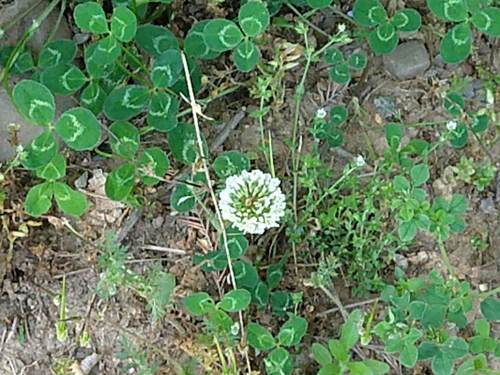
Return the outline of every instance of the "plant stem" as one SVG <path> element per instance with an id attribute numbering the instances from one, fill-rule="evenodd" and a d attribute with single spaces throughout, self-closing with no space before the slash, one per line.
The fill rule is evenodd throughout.
<path id="1" fill-rule="evenodd" d="M 27 42 L 34 34 L 38 28 L 41 23 L 46 19 L 61 0 L 53 0 L 44 10 L 40 16 L 34 20 L 32 25 L 30 27 L 25 33 L 10 55 L 0 75 L 0 80 L 4 87 L 10 98 L 12 98 L 12 90 L 9 84 L 9 80 L 8 79 L 10 70 L 13 66 L 15 62 L 24 48 Z"/>
<path id="2" fill-rule="evenodd" d="M 439 238 L 438 243 L 442 260 L 445 265 L 450 276 L 452 276 L 454 275 L 454 271 L 448 256 L 446 249 L 442 240 L 440 239 Z"/>
<path id="3" fill-rule="evenodd" d="M 305 23 L 314 30 L 316 31 L 322 35 L 327 37 L 329 39 L 330 35 L 309 21 L 303 14 L 287 1 L 286 0 L 285 5 L 294 13 Z M 311 13 L 312 14 L 315 12 Z"/>
<path id="4" fill-rule="evenodd" d="M 228 262 L 228 266 L 231 282 L 234 289 L 237 289 L 237 286 L 235 277 L 228 245 L 228 238 L 223 219 L 213 187 L 208 164 L 208 155 L 205 155 L 205 150 L 198 118 L 198 115 L 200 108 L 196 101 L 193 89 L 188 64 L 186 58 L 183 52 L 181 52 L 181 57 L 183 64 L 185 77 L 188 90 L 193 119 L 196 135 L 200 158 L 202 161 L 207 184 L 214 207 L 219 224 L 224 244 L 224 248 Z M 245 332 L 242 312 L 240 310 L 239 317 L 242 340 L 245 338 Z M 252 372 L 250 366 L 248 369 L 249 374 Z"/>

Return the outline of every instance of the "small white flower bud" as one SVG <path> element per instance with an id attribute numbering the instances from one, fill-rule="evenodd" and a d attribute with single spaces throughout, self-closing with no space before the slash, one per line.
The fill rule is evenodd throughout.
<path id="1" fill-rule="evenodd" d="M 365 159 L 360 155 L 358 155 L 355 159 L 354 161 L 356 166 L 360 168 L 366 165 Z"/>
<path id="2" fill-rule="evenodd" d="M 458 124 L 454 121 L 449 121 L 446 125 L 447 129 L 450 131 L 454 131 L 456 129 L 457 125 Z"/>
<path id="3" fill-rule="evenodd" d="M 344 23 L 340 23 L 337 28 L 338 28 L 338 32 L 341 33 L 345 31 L 346 29 L 346 25 Z"/>
<path id="4" fill-rule="evenodd" d="M 315 116 L 319 119 L 324 119 L 327 115 L 327 111 L 323 108 L 321 108 L 317 110 Z"/>

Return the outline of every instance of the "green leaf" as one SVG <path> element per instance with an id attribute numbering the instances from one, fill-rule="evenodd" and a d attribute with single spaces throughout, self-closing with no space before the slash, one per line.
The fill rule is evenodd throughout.
<path id="1" fill-rule="evenodd" d="M 268 330 L 264 327 L 258 324 L 250 322 L 247 328 L 247 340 L 249 345 L 254 348 L 262 351 L 266 350 L 270 350 L 276 346 L 276 343 L 274 338 Z"/>
<path id="2" fill-rule="evenodd" d="M 38 68 L 44 69 L 54 67 L 58 65 L 71 63 L 75 58 L 77 49 L 76 44 L 73 40 L 64 39 L 60 39 L 45 44 L 40 52 L 38 60 Z"/>
<path id="3" fill-rule="evenodd" d="M 429 359 L 439 354 L 441 352 L 440 351 L 439 347 L 435 344 L 431 342 L 422 342 L 418 348 L 418 360 L 424 360 Z"/>
<path id="4" fill-rule="evenodd" d="M 312 355 L 315 361 L 319 363 L 322 366 L 326 366 L 331 363 L 332 363 L 333 359 L 329 351 L 326 347 L 322 345 L 314 342 L 311 348 Z"/>
<path id="5" fill-rule="evenodd" d="M 330 110 L 330 123 L 334 126 L 339 126 L 341 125 L 347 120 L 348 114 L 347 108 L 343 105 L 335 105 L 337 106 L 333 106 Z"/>
<path id="6" fill-rule="evenodd" d="M 257 306 L 262 308 L 263 307 L 267 306 L 269 299 L 269 289 L 265 282 L 259 281 L 253 290 L 253 295 L 252 293 L 253 301 Z"/>
<path id="7" fill-rule="evenodd" d="M 86 47 L 84 51 L 84 58 L 86 69 L 89 75 L 94 78 L 97 79 L 103 78 L 109 75 L 113 70 L 112 66 L 113 62 L 110 58 L 106 58 L 104 51 L 97 51 L 97 48 L 100 42 L 95 42 Z M 110 56 L 113 57 L 113 55 Z"/>
<path id="8" fill-rule="evenodd" d="M 268 10 L 264 3 L 260 1 L 249 1 L 242 6 L 239 11 L 239 18 L 238 16 L 239 23 L 243 31 L 246 35 L 250 37 L 254 37 L 264 32 L 268 28 L 270 21 L 270 15 Z"/>
<path id="9" fill-rule="evenodd" d="M 50 131 L 46 131 L 40 135 L 33 140 L 25 149 L 24 153 L 21 160 L 23 166 L 28 169 L 36 169 L 46 165 L 54 158 L 58 151 L 58 146 L 57 142 L 54 137 Z"/>
<path id="10" fill-rule="evenodd" d="M 456 128 L 451 132 L 451 136 L 450 141 L 451 145 L 456 148 L 460 148 L 464 147 L 467 143 L 468 137 L 468 131 L 467 126 L 464 122 L 459 122 Z"/>
<path id="11" fill-rule="evenodd" d="M 125 121 L 116 121 L 109 128 L 109 143 L 114 153 L 123 158 L 132 161 L 139 148 L 140 138 L 140 134 L 138 129 L 130 123 Z"/>
<path id="12" fill-rule="evenodd" d="M 427 0 L 427 5 L 433 14 L 439 18 L 446 21 L 452 21 L 457 22 L 464 21 L 468 16 L 467 9 L 464 0 Z"/>
<path id="13" fill-rule="evenodd" d="M 147 121 L 148 125 L 153 127 L 157 130 L 163 132 L 167 132 L 173 129 L 177 126 L 177 114 L 179 107 L 179 102 L 177 98 L 169 94 L 162 92 L 154 92 L 152 95 L 148 111 Z"/>
<path id="14" fill-rule="evenodd" d="M 332 4 L 332 0 L 306 0 L 307 4 L 311 7 L 317 9 L 325 8 L 326 7 Z"/>
<path id="15" fill-rule="evenodd" d="M 100 4 L 93 2 L 88 2 L 81 4 L 77 5 L 74 10 L 74 18 L 76 24 L 81 30 L 91 32 L 95 34 L 105 34 L 109 32 L 106 16 L 104 11 Z"/>
<path id="16" fill-rule="evenodd" d="M 487 320 L 492 321 L 500 321 L 500 299 L 492 297 L 488 297 L 482 301 L 480 305 L 480 309 L 482 314 Z"/>
<path id="17" fill-rule="evenodd" d="M 489 123 L 489 119 L 488 115 L 484 114 L 485 115 L 472 115 L 473 121 L 471 125 L 472 131 L 477 134 L 486 131 L 488 127 Z"/>
<path id="18" fill-rule="evenodd" d="M 80 98 L 80 102 L 83 107 L 88 109 L 96 115 L 102 111 L 106 97 L 107 96 L 105 92 L 100 85 L 96 82 L 91 82 L 81 93 Z"/>
<path id="19" fill-rule="evenodd" d="M 198 154 L 198 148 L 195 129 L 193 125 L 185 123 L 180 123 L 168 133 L 168 142 L 173 158 L 186 164 L 193 164 L 197 160 Z M 204 154 L 207 154 L 206 149 Z"/>
<path id="20" fill-rule="evenodd" d="M 347 364 L 347 367 L 350 371 L 350 375 L 377 375 L 386 374 L 390 369 L 388 365 L 382 362 L 377 361 L 373 360 L 365 360 L 360 362 L 351 362 Z"/>
<path id="21" fill-rule="evenodd" d="M 452 373 L 453 365 L 453 361 L 452 359 L 447 357 L 442 353 L 438 353 L 434 358 L 433 356 L 431 367 L 435 375 L 451 375 Z"/>
<path id="22" fill-rule="evenodd" d="M 99 144 L 101 137 L 101 129 L 100 124 L 93 113 L 87 109 L 79 107 L 68 110 L 63 114 L 55 125 L 55 129 L 57 133 L 69 147 L 77 151 L 90 150 L 94 149 Z"/>
<path id="23" fill-rule="evenodd" d="M 342 62 L 342 63 L 335 64 L 330 70 L 329 72 L 329 76 L 331 80 L 339 84 L 346 84 L 350 81 L 351 77 L 348 64 L 346 62 Z"/>
<path id="24" fill-rule="evenodd" d="M 281 328 L 278 336 L 279 344 L 288 347 L 298 345 L 306 333 L 308 325 L 307 321 L 303 318 L 292 314 L 291 313 L 289 318 Z"/>
<path id="25" fill-rule="evenodd" d="M 477 29 L 483 32 L 492 37 L 500 37 L 500 8 L 496 7 L 487 7 L 478 12 L 475 13 L 472 18 L 472 22 Z"/>
<path id="26" fill-rule="evenodd" d="M 67 215 L 78 217 L 82 215 L 86 211 L 88 206 L 86 196 L 82 193 L 74 190 L 64 183 L 58 182 L 54 182 L 53 188 L 54 194 L 55 199 L 59 209 Z"/>
<path id="27" fill-rule="evenodd" d="M 281 291 L 275 291 L 277 292 L 272 292 L 270 297 L 271 299 L 270 303 L 273 311 L 277 316 L 284 316 L 287 309 L 292 306 L 292 301 L 291 296 L 289 292 Z"/>
<path id="28" fill-rule="evenodd" d="M 345 59 L 343 53 L 338 48 L 334 47 L 330 47 L 325 51 L 324 56 L 326 63 L 334 65 L 335 64 L 339 64 L 345 62 Z"/>
<path id="29" fill-rule="evenodd" d="M 120 166 L 112 171 L 107 177 L 105 185 L 105 191 L 107 196 L 111 199 L 117 201 L 121 201 L 126 199 L 129 195 L 134 187 L 135 165 L 126 163 Z"/>
<path id="30" fill-rule="evenodd" d="M 207 307 L 214 305 L 214 301 L 207 293 L 203 292 L 197 292 L 199 293 L 194 293 L 184 298 L 184 304 L 189 313 L 194 316 L 200 316 L 204 314 L 208 311 Z"/>
<path id="31" fill-rule="evenodd" d="M 400 222 L 398 228 L 398 234 L 401 240 L 402 241 L 407 242 L 413 240 L 416 235 L 417 231 L 417 226 L 415 220 L 412 220 L 408 221 Z"/>
<path id="32" fill-rule="evenodd" d="M 229 20 L 218 18 L 220 19 L 214 19 L 210 21 L 205 25 L 203 33 L 205 39 L 205 43 L 209 46 L 210 49 L 218 52 L 222 52 L 230 50 L 236 47 L 242 40 L 243 36 L 240 30 L 236 24 Z"/>
<path id="33" fill-rule="evenodd" d="M 259 61 L 261 56 L 260 51 L 251 40 L 243 40 L 232 53 L 233 59 L 236 66 L 241 72 L 250 72 L 255 68 Z"/>
<path id="34" fill-rule="evenodd" d="M 368 41 L 371 48 L 376 54 L 389 54 L 397 47 L 399 39 L 397 34 L 396 29 L 391 23 L 387 22 L 377 26 L 368 36 Z"/>
<path id="35" fill-rule="evenodd" d="M 231 259 L 236 259 L 243 255 L 247 249 L 249 245 L 249 243 L 245 236 L 237 229 L 231 227 L 226 230 L 227 242 L 229 252 Z M 225 254 L 224 236 L 222 234 L 219 239 L 218 249 Z"/>
<path id="36" fill-rule="evenodd" d="M 150 186 L 155 185 L 160 182 L 167 172 L 170 165 L 169 160 L 165 152 L 158 147 L 153 147 L 145 149 L 139 156 L 138 170 L 141 181 L 146 185 Z"/>
<path id="37" fill-rule="evenodd" d="M 348 350 L 343 343 L 339 340 L 329 340 L 328 345 L 330 352 L 336 360 L 343 363 L 348 361 L 349 359 L 349 354 Z"/>
<path id="38" fill-rule="evenodd" d="M 119 121 L 125 121 L 139 114 L 143 111 L 149 100 L 149 92 L 146 87 L 138 85 L 128 85 L 123 87 L 114 89 L 105 100 L 104 107 L 104 113 L 110 120 Z"/>
<path id="39" fill-rule="evenodd" d="M 461 358 L 468 354 L 468 345 L 463 338 L 451 337 L 446 340 L 441 349 L 444 356 L 453 360 Z"/>
<path id="40" fill-rule="evenodd" d="M 273 289 L 277 287 L 281 281 L 284 275 L 284 262 L 286 261 L 286 257 L 283 257 L 278 263 L 270 265 L 267 270 L 266 273 L 266 280 L 268 285 L 270 289 Z"/>
<path id="41" fill-rule="evenodd" d="M 356 0 L 353 6 L 353 17 L 356 22 L 363 26 L 372 26 L 377 25 L 384 22 L 387 18 L 387 14 L 385 10 L 381 4 L 378 0 Z"/>
<path id="42" fill-rule="evenodd" d="M 215 159 L 212 165 L 214 170 L 218 177 L 222 178 L 226 178 L 230 176 L 240 174 L 242 171 L 249 170 L 250 166 L 250 161 L 245 155 L 238 151 L 229 151 L 221 154 Z"/>
<path id="43" fill-rule="evenodd" d="M 209 20 L 204 20 L 195 23 L 191 28 L 187 34 L 186 38 L 184 40 L 184 50 L 187 55 L 194 58 L 205 59 L 211 59 L 217 57 L 219 53 L 211 50 L 205 41 L 203 32 L 205 27 Z"/>
<path id="44" fill-rule="evenodd" d="M 46 127 L 51 123 L 55 115 L 55 101 L 53 95 L 47 87 L 37 82 L 30 80 L 23 80 L 16 85 L 13 90 L 12 95 L 13 102 L 20 113 L 25 119 L 31 123 Z"/>
<path id="45" fill-rule="evenodd" d="M 45 165 L 41 167 L 36 169 L 36 173 L 37 177 L 47 180 L 58 180 L 62 178 L 66 175 L 66 161 L 63 155 L 57 154 L 52 160 Z"/>
<path id="46" fill-rule="evenodd" d="M 394 15 L 391 21 L 394 26 L 400 31 L 405 32 L 416 32 L 421 26 L 421 16 L 419 12 L 414 9 L 409 8 L 407 9 L 398 10 Z"/>
<path id="47" fill-rule="evenodd" d="M 410 183 L 404 176 L 398 175 L 393 178 L 393 187 L 395 191 L 400 192 L 408 192 L 410 189 Z"/>
<path id="48" fill-rule="evenodd" d="M 166 51 L 160 55 L 156 57 L 155 62 L 151 71 L 151 79 L 156 88 L 166 88 L 174 85 L 180 77 L 183 70 L 183 66 L 179 50 L 175 49 L 171 49 Z"/>
<path id="49" fill-rule="evenodd" d="M 175 187 L 170 197 L 170 204 L 172 208 L 176 211 L 180 213 L 185 213 L 191 211 L 195 206 L 196 202 L 196 198 L 190 187 L 189 187 L 184 183 L 178 183 Z"/>
<path id="50" fill-rule="evenodd" d="M 482 374 L 477 370 L 486 370 L 488 366 L 486 355 L 482 354 L 475 357 L 473 357 L 465 361 L 457 370 L 456 375 L 473 375 Z M 486 371 L 485 375 L 494 375 L 487 372 Z"/>
<path id="51" fill-rule="evenodd" d="M 135 39 L 138 46 L 151 55 L 156 57 L 171 49 L 178 49 L 179 45 L 175 35 L 171 31 L 164 27 L 150 24 L 145 24 L 138 27 Z"/>
<path id="52" fill-rule="evenodd" d="M 330 125 L 326 130 L 324 134 L 322 134 L 321 138 L 326 140 L 329 146 L 332 147 L 338 147 L 342 145 L 343 143 L 343 134 L 341 130 L 334 126 Z"/>
<path id="53" fill-rule="evenodd" d="M 218 307 L 227 312 L 236 312 L 244 310 L 248 307 L 252 298 L 250 292 L 244 289 L 237 289 L 226 293 L 217 305 Z"/>
<path id="54" fill-rule="evenodd" d="M 451 115 L 455 117 L 457 117 L 461 116 L 465 106 L 465 102 L 463 96 L 457 93 L 453 92 L 448 92 L 445 98 L 444 99 L 443 105 L 445 110 Z"/>
<path id="55" fill-rule="evenodd" d="M 233 263 L 233 269 L 238 289 L 242 287 L 251 289 L 255 287 L 259 281 L 259 277 L 256 269 L 253 265 L 244 261 L 240 260 Z"/>
<path id="56" fill-rule="evenodd" d="M 454 194 L 451 200 L 448 208 L 448 212 L 455 215 L 460 215 L 464 214 L 467 210 L 467 202 L 464 196 L 459 194 Z"/>
<path id="57" fill-rule="evenodd" d="M 420 186 L 426 182 L 427 182 L 430 176 L 429 169 L 427 165 L 425 164 L 420 164 L 413 166 L 410 172 L 410 173 L 413 185 L 416 186 Z"/>
<path id="58" fill-rule="evenodd" d="M 36 185 L 29 190 L 24 203 L 24 207 L 26 212 L 31 216 L 38 217 L 48 212 L 52 205 L 53 188 L 53 184 L 50 182 L 46 182 L 41 184 Z"/>
<path id="59" fill-rule="evenodd" d="M 472 44 L 472 33 L 469 25 L 465 23 L 462 23 L 455 26 L 446 33 L 440 44 L 440 53 L 445 63 L 449 64 L 453 64 L 461 62 L 467 59 L 471 52 Z"/>
<path id="60" fill-rule="evenodd" d="M 349 57 L 348 62 L 349 65 L 352 69 L 360 71 L 362 70 L 366 67 L 367 63 L 367 56 L 365 52 L 364 51 L 360 51 L 354 53 Z"/>
<path id="61" fill-rule="evenodd" d="M 360 310 L 354 310 L 349 316 L 346 322 L 342 325 L 341 330 L 341 334 L 340 341 L 345 349 L 349 350 L 354 347 L 359 339 L 359 326 L 361 323 L 362 318 L 362 314 Z"/>
<path id="62" fill-rule="evenodd" d="M 20 53 L 15 61 L 14 65 L 12 67 L 12 72 L 15 74 L 23 74 L 35 68 L 33 58 L 30 51 L 25 51 L 21 53 Z"/>
<path id="63" fill-rule="evenodd" d="M 114 9 L 111 21 L 111 34 L 117 39 L 122 42 L 129 42 L 133 40 L 136 34 L 137 30 L 137 19 L 134 13 L 126 7 L 121 6 Z"/>
<path id="64" fill-rule="evenodd" d="M 417 361 L 418 355 L 418 351 L 415 345 L 411 343 L 405 342 L 403 349 L 400 354 L 400 355 L 399 359 L 402 365 L 408 368 L 413 368 L 415 365 Z"/>
<path id="65" fill-rule="evenodd" d="M 41 73 L 41 82 L 55 94 L 63 96 L 68 96 L 74 93 L 82 87 L 86 83 L 86 78 L 80 69 L 73 65 L 65 64 L 46 69 L 46 70 Z"/>
<path id="66" fill-rule="evenodd" d="M 392 123 L 388 123 L 385 127 L 385 135 L 388 145 L 392 148 L 396 148 L 401 144 L 401 140 L 404 134 L 402 128 L 400 124 Z"/>
<path id="67" fill-rule="evenodd" d="M 290 375 L 293 370 L 293 362 L 289 352 L 282 348 L 274 348 L 268 355 L 264 360 L 265 365 L 266 369 L 266 374 L 271 375 Z"/>

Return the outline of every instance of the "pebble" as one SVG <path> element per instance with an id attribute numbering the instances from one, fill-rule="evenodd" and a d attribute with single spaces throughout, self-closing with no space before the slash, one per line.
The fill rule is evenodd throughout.
<path id="1" fill-rule="evenodd" d="M 490 197 L 482 200 L 481 199 L 480 206 L 480 210 L 484 213 L 488 215 L 493 215 L 497 213 L 497 210 L 494 203 L 493 198 Z"/>
<path id="2" fill-rule="evenodd" d="M 417 262 L 418 264 L 422 264 L 428 261 L 429 260 L 429 256 L 426 251 L 421 251 L 417 253 Z"/>
<path id="3" fill-rule="evenodd" d="M 430 66 L 430 57 L 424 43 L 415 40 L 399 44 L 397 48 L 390 54 L 382 56 L 385 69 L 396 78 L 400 80 L 405 80 L 421 76 Z"/>
<path id="4" fill-rule="evenodd" d="M 402 269 L 405 270 L 408 268 L 408 263 L 409 265 L 408 259 L 404 256 L 400 254 L 396 254 L 395 256 L 395 260 L 396 266 L 397 266 Z"/>
<path id="5" fill-rule="evenodd" d="M 396 103 L 394 98 L 390 96 L 379 96 L 375 98 L 374 97 L 373 103 L 377 111 L 380 115 L 386 119 L 388 119 L 392 117 L 397 114 L 397 110 Z"/>

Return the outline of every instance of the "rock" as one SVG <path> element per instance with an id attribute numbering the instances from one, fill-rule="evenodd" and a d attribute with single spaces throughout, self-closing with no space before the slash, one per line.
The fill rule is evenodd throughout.
<path id="1" fill-rule="evenodd" d="M 482 200 L 481 199 L 480 206 L 480 210 L 484 213 L 488 215 L 495 215 L 497 212 L 493 198 L 490 197 Z"/>
<path id="2" fill-rule="evenodd" d="M 4 89 L 0 87 L 0 162 L 11 159 L 15 154 L 15 145 L 11 144 L 11 141 L 18 141 L 19 144 L 26 145 L 34 138 L 41 133 L 43 129 L 27 123 L 17 112 L 9 97 Z M 0 13 L 0 27 L 3 27 L 19 17 L 21 17 L 15 26 L 6 31 L 5 38 L 0 40 L 2 46 L 7 45 L 14 45 L 31 25 L 34 19 L 40 15 L 44 10 L 48 3 L 35 0 L 16 0 L 3 6 Z M 59 10 L 57 7 L 40 26 L 28 44 L 29 49 L 36 55 L 38 54 L 57 21 Z M 56 34 L 56 38 L 71 38 L 71 31 L 64 17 Z M 58 113 L 73 106 L 73 102 L 68 98 L 57 98 Z M 10 124 L 16 124 L 18 129 L 15 136 L 12 138 L 12 132 L 9 127 Z M 32 7 L 40 2 L 38 6 Z"/>
<path id="3" fill-rule="evenodd" d="M 375 107 L 377 112 L 385 119 L 389 119 L 398 113 L 398 108 L 397 110 L 395 99 L 390 96 L 379 96 L 373 99 L 373 103 Z"/>
<path id="4" fill-rule="evenodd" d="M 0 27 L 7 25 L 18 17 L 21 17 L 15 26 L 6 31 L 5 38 L 1 40 L 1 45 L 14 45 L 20 39 L 27 29 L 31 26 L 33 22 L 45 9 L 48 4 L 37 0 L 16 0 L 8 4 L 3 6 L 0 13 Z M 36 55 L 41 49 L 47 38 L 52 31 L 57 22 L 60 8 L 56 7 L 40 26 L 27 45 Z M 62 18 L 59 28 L 55 34 L 56 38 L 71 38 L 72 34 L 69 26 L 64 17 Z M 35 6 L 38 2 L 39 5 Z"/>
<path id="5" fill-rule="evenodd" d="M 408 268 L 409 263 L 407 258 L 404 256 L 400 254 L 396 254 L 395 257 L 395 262 L 398 267 L 404 270 L 407 270 Z"/>
<path id="6" fill-rule="evenodd" d="M 402 80 L 413 78 L 423 74 L 430 66 L 430 60 L 429 55 L 425 46 L 421 41 L 411 41 L 400 44 L 391 54 L 383 56 L 383 62 L 386 70 L 397 79 Z"/>

